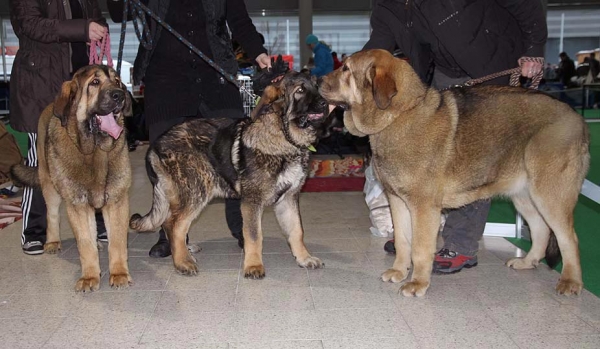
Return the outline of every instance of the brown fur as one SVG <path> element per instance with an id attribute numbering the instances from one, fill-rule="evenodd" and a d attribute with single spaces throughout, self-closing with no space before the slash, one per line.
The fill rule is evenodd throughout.
<path id="1" fill-rule="evenodd" d="M 429 286 L 441 210 L 445 208 L 456 208 L 477 200 L 499 195 L 511 198 L 517 209 L 529 223 L 534 246 L 526 257 L 510 259 L 506 264 L 516 269 L 534 268 L 544 256 L 551 229 L 556 235 L 564 263 L 561 277 L 556 288 L 559 294 L 577 294 L 583 289 L 577 239 L 573 226 L 573 212 L 582 183 L 589 167 L 589 140 L 588 129 L 582 117 L 565 104 L 541 93 L 513 87 L 485 86 L 438 91 L 423 84 L 407 62 L 395 58 L 385 50 L 362 51 L 348 58 L 344 67 L 324 77 L 321 93 L 331 103 L 348 107 L 344 119 L 347 128 L 355 135 L 369 136 L 373 154 L 373 167 L 389 198 L 395 230 L 396 258 L 393 267 L 382 274 L 383 281 L 402 282 L 407 276 L 413 262 L 412 279 L 401 287 L 404 296 L 423 296 Z"/>
<path id="2" fill-rule="evenodd" d="M 262 235 L 261 220 L 263 211 L 266 206 L 274 205 L 276 216 L 299 266 L 312 269 L 321 267 L 323 262 L 309 254 L 303 241 L 303 232 L 299 209 L 299 194 L 308 173 L 309 147 L 317 141 L 324 119 L 313 120 L 305 124 L 305 116 L 312 113 L 323 114 L 328 106 L 318 93 L 315 82 L 305 75 L 291 72 L 275 85 L 269 86 L 265 91 L 251 119 L 234 120 L 222 119 L 195 119 L 175 126 L 160 137 L 149 150 L 147 156 L 148 174 L 153 185 L 153 202 L 151 211 L 143 217 L 137 214 L 133 215 L 129 226 L 136 231 L 152 231 L 162 226 L 170 242 L 174 266 L 180 274 L 195 275 L 198 271 L 196 261 L 186 247 L 186 235 L 193 221 L 214 197 L 240 198 L 243 221 L 243 233 L 245 244 L 244 277 L 258 279 L 266 276 L 262 258 Z"/>
<path id="3" fill-rule="evenodd" d="M 129 214 L 128 190 L 131 183 L 131 171 L 127 146 L 124 132 L 116 139 L 93 129 L 91 122 L 97 113 L 107 114 L 114 109 L 116 122 L 123 127 L 124 120 L 123 110 L 129 107 L 129 96 L 113 69 L 103 66 L 89 66 L 80 69 L 71 80 L 64 83 L 57 99 L 42 112 L 39 122 L 37 148 L 39 165 L 37 169 L 21 166 L 12 169 L 12 174 L 31 186 L 37 184 L 31 179 L 39 176 L 39 181 L 47 206 L 47 241 L 44 247 L 45 252 L 52 254 L 61 249 L 59 229 L 59 206 L 64 199 L 71 226 L 77 242 L 82 269 L 82 276 L 76 283 L 76 291 L 90 291 L 99 289 L 100 271 L 96 233 L 95 209 L 102 210 L 109 238 L 109 253 L 110 285 L 117 288 L 126 287 L 132 282 L 127 263 L 127 225 Z M 124 99 L 118 102 L 108 94 L 125 90 Z"/>

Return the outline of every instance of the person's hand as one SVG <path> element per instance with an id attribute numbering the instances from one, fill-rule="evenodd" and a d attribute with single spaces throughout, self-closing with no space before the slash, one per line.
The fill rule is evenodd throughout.
<path id="1" fill-rule="evenodd" d="M 270 68 L 271 68 L 271 60 L 267 54 L 263 53 L 256 57 L 256 61 L 261 69 Z"/>
<path id="2" fill-rule="evenodd" d="M 107 32 L 107 28 L 95 22 L 90 22 L 88 32 L 90 41 L 99 41 L 103 39 Z"/>
<path id="3" fill-rule="evenodd" d="M 543 65 L 544 64 L 531 61 L 527 61 L 522 64 L 521 69 L 521 75 L 528 78 L 531 78 L 543 71 Z"/>

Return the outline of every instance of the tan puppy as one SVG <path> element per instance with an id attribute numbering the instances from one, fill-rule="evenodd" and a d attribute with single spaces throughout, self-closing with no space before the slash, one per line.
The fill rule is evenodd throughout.
<path id="1" fill-rule="evenodd" d="M 99 289 L 100 269 L 96 235 L 95 209 L 102 210 L 108 234 L 109 244 L 109 265 L 110 273 L 109 284 L 114 287 L 127 287 L 131 282 L 127 261 L 127 241 L 129 210 L 128 190 L 131 183 L 131 171 L 125 133 L 123 132 L 124 112 L 130 108 L 129 95 L 113 69 L 106 66 L 95 65 L 80 68 L 70 81 L 63 83 L 62 90 L 55 102 L 43 111 L 39 122 L 37 147 L 39 166 L 35 168 L 18 165 L 12 167 L 11 172 L 14 179 L 27 185 L 41 187 L 47 207 L 47 241 L 43 249 L 48 253 L 56 253 L 61 247 L 59 221 L 59 209 L 61 202 L 65 202 L 70 223 L 77 242 L 82 269 L 82 277 L 76 283 L 76 291 L 91 291 Z"/>
<path id="2" fill-rule="evenodd" d="M 451 89 L 440 92 L 423 84 L 408 63 L 382 50 L 362 51 L 349 57 L 343 67 L 324 77 L 321 92 L 329 102 L 346 108 L 344 123 L 352 134 L 369 137 L 373 153 L 373 167 L 389 198 L 395 230 L 396 258 L 393 267 L 382 274 L 383 281 L 400 282 L 407 278 L 412 261 L 413 271 L 411 280 L 400 287 L 405 296 L 423 296 L 429 286 L 442 208 L 456 208 L 477 200 L 499 195 L 511 198 L 516 208 L 530 224 L 533 245 L 526 257 L 512 259 L 506 264 L 516 269 L 534 268 L 545 255 L 551 231 L 555 233 L 563 258 L 563 271 L 556 288 L 559 294 L 577 294 L 583 289 L 577 239 L 573 226 L 573 211 L 589 165 L 589 134 L 583 118 L 568 106 L 542 93 L 514 87 L 484 86 Z"/>

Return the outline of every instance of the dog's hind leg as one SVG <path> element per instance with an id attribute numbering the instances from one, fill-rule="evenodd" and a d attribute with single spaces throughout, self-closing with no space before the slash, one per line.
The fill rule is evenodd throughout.
<path id="1" fill-rule="evenodd" d="M 128 269 L 128 255 L 127 246 L 128 230 L 129 208 L 129 198 L 126 193 L 118 202 L 109 201 L 102 209 L 103 216 L 107 224 L 107 228 L 109 243 L 108 249 L 109 257 L 109 269 L 110 273 L 109 282 L 110 286 L 116 289 L 128 287 L 132 283 L 132 279 Z"/>
<path id="2" fill-rule="evenodd" d="M 583 287 L 577 236 L 574 229 L 574 210 L 577 203 L 582 184 L 589 166 L 589 156 L 587 138 L 579 117 L 572 119 L 566 117 L 552 124 L 532 138 L 531 143 L 526 151 L 526 164 L 528 173 L 531 177 L 529 181 L 529 191 L 532 200 L 543 218 L 555 235 L 562 256 L 563 264 L 562 274 L 556 287 L 557 293 L 567 295 L 580 293 Z M 579 120 L 576 125 L 572 120 Z"/>
<path id="3" fill-rule="evenodd" d="M 42 190 L 47 209 L 47 219 L 46 242 L 44 246 L 44 251 L 49 254 L 54 254 L 61 250 L 60 227 L 60 217 L 59 210 L 62 199 L 60 195 L 56 190 L 53 185 L 47 185 Z"/>
<path id="4" fill-rule="evenodd" d="M 557 293 L 567 295 L 580 293 L 583 287 L 577 236 L 574 229 L 574 223 L 573 212 L 578 196 L 578 192 L 573 192 L 572 188 L 566 188 L 566 185 L 557 183 L 565 181 L 558 179 L 547 184 L 545 190 L 536 190 L 536 194 L 532 193 L 532 197 L 541 214 L 552 230 L 556 237 L 563 259 L 563 267 L 560 279 L 556 287 Z M 556 193 L 560 193 L 560 197 L 556 197 Z"/>
<path id="5" fill-rule="evenodd" d="M 532 248 L 524 258 L 513 258 L 507 261 L 506 265 L 517 270 L 524 269 L 530 269 L 535 268 L 544 257 L 546 248 L 548 244 L 550 233 L 550 229 L 531 199 L 526 189 L 512 197 L 513 204 L 518 211 L 528 223 L 530 229 L 532 242 Z"/>
<path id="6" fill-rule="evenodd" d="M 80 255 L 80 259 L 82 270 L 82 276 L 77 282 L 75 287 L 76 291 L 94 291 L 99 289 L 100 283 L 100 270 L 97 243 L 96 241 L 97 237 L 96 225 L 94 208 L 86 204 L 80 205 L 74 205 L 67 203 L 67 212 L 70 223 L 77 242 L 78 251 Z"/>
<path id="7" fill-rule="evenodd" d="M 196 275 L 199 270 L 195 259 L 191 254 L 186 245 L 186 237 L 192 222 L 200 213 L 205 206 L 206 202 L 198 204 L 196 208 L 192 209 L 188 207 L 174 209 L 171 215 L 163 225 L 165 231 L 170 242 L 171 249 L 174 266 L 179 273 L 185 275 Z"/>
<path id="8" fill-rule="evenodd" d="M 311 256 L 304 243 L 303 237 L 304 235 L 299 208 L 299 193 L 293 194 L 285 194 L 275 206 L 275 213 L 279 224 L 287 238 L 289 244 L 293 255 L 296 259 L 299 266 L 310 269 L 316 269 L 320 268 L 324 265 L 319 258 Z"/>
<path id="9" fill-rule="evenodd" d="M 265 270 L 262 259 L 263 235 L 262 233 L 261 220 L 264 208 L 257 204 L 251 203 L 243 199 L 242 200 L 241 207 L 243 223 L 244 249 L 244 259 L 243 270 L 245 278 L 262 279 L 265 275 Z"/>
<path id="10" fill-rule="evenodd" d="M 390 208 L 394 230 L 394 243 L 396 251 L 395 259 L 392 268 L 385 271 L 381 276 L 382 280 L 386 282 L 390 281 L 396 283 L 403 281 L 408 275 L 411 265 L 411 245 L 412 235 L 411 216 L 405 202 L 398 196 L 388 193 L 388 200 L 390 204 Z"/>

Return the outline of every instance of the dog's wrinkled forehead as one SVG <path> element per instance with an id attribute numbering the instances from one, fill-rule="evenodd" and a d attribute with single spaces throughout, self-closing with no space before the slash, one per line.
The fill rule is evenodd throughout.
<path id="1" fill-rule="evenodd" d="M 98 85 L 107 83 L 111 84 L 115 84 L 119 87 L 123 88 L 119 78 L 113 68 L 103 65 L 91 65 L 82 68 L 77 71 L 73 77 L 73 80 L 77 80 L 80 85 L 90 85 L 88 84 Z"/>
<path id="2" fill-rule="evenodd" d="M 291 91 L 298 88 L 302 87 L 307 90 L 311 92 L 318 93 L 316 78 L 308 75 L 304 73 L 294 72 L 289 72 L 282 81 L 283 88 L 287 91 Z"/>

